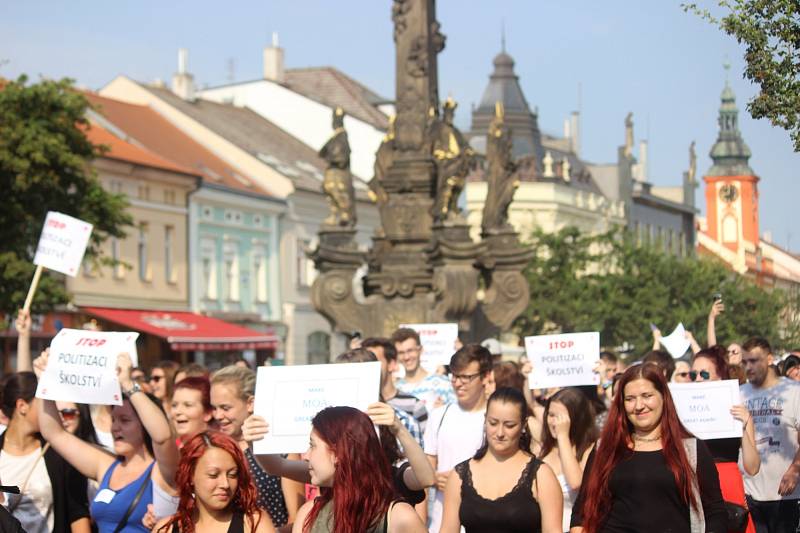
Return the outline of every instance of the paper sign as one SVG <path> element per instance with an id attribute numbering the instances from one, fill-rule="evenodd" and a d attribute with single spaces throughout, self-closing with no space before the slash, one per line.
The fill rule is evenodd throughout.
<path id="1" fill-rule="evenodd" d="M 88 223 L 61 213 L 50 211 L 46 217 L 34 259 L 34 264 L 74 277 L 78 273 L 92 230 L 92 225 Z"/>
<path id="2" fill-rule="evenodd" d="M 712 439 L 738 437 L 742 436 L 742 422 L 734 418 L 730 412 L 730 408 L 741 403 L 738 380 L 723 380 L 692 383 L 670 383 L 669 388 L 680 419 L 684 426 L 699 439 Z"/>
<path id="3" fill-rule="evenodd" d="M 254 452 L 258 454 L 285 453 L 302 453 L 308 449 L 312 418 L 321 410 L 329 406 L 349 406 L 365 411 L 369 405 L 379 400 L 381 366 L 379 362 L 360 363 L 259 367 L 257 375 L 254 413 L 265 418 L 269 425 L 269 432 L 264 439 L 254 443 Z"/>
<path id="4" fill-rule="evenodd" d="M 533 370 L 529 375 L 529 387 L 535 389 L 584 385 L 590 385 L 599 383 L 599 376 L 594 370 L 599 359 L 599 332 L 586 332 L 555 335 L 525 337 L 525 346 L 527 355 L 531 363 Z"/>
<path id="5" fill-rule="evenodd" d="M 127 352 L 130 356 L 134 367 L 139 364 L 135 345 L 139 332 L 117 332 L 77 330 L 64 328 L 53 339 L 50 346 L 50 353 L 47 367 L 38 383 L 36 397 L 52 400 L 91 404 L 122 405 L 121 392 L 116 370 L 117 364 L 117 355 L 122 352 Z"/>
<path id="6" fill-rule="evenodd" d="M 678 325 L 672 333 L 666 337 L 661 337 L 660 344 L 676 359 L 682 357 L 690 346 L 690 342 L 686 337 L 686 332 L 682 323 L 679 323 Z"/>
<path id="7" fill-rule="evenodd" d="M 440 323 L 438 324 L 408 324 L 400 325 L 401 328 L 410 328 L 417 332 L 420 337 L 420 343 L 423 349 L 420 363 L 423 368 L 430 373 L 435 373 L 439 366 L 449 365 L 451 359 L 456 350 L 455 345 L 458 338 L 458 325 L 455 323 Z"/>

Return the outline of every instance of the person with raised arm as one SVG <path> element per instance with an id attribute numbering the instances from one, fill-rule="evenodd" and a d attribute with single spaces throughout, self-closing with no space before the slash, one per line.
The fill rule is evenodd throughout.
<path id="1" fill-rule="evenodd" d="M 99 482 L 98 492 L 91 504 L 91 515 L 100 533 L 132 533 L 149 531 L 140 523 L 151 503 L 157 519 L 173 514 L 177 508 L 177 499 L 171 495 L 176 491 L 175 476 L 179 460 L 179 453 L 174 435 L 159 400 L 143 392 L 130 376 L 132 360 L 126 352 L 117 355 L 117 370 L 124 404 L 112 408 L 112 433 L 115 457 L 69 433 L 63 427 L 54 401 L 42 400 L 39 405 L 39 418 L 42 435 L 60 455 L 86 477 Z M 46 351 L 34 361 L 34 370 L 40 375 L 47 367 L 48 355 Z"/>
<path id="2" fill-rule="evenodd" d="M 18 333 L 17 346 L 17 355 L 16 368 L 18 372 L 27 371 L 31 371 L 32 367 L 30 341 L 32 322 L 30 312 L 20 308 L 15 323 L 15 327 Z"/>

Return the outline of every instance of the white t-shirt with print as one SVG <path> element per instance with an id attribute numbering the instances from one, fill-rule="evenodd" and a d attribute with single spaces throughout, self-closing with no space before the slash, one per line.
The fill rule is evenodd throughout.
<path id="1" fill-rule="evenodd" d="M 485 411 L 469 412 L 463 410 L 456 401 L 455 403 L 435 409 L 429 418 L 424 435 L 424 450 L 426 454 L 437 457 L 437 472 L 443 472 L 451 470 L 458 464 L 472 457 L 483 443 Z M 443 492 L 436 490 L 431 516 L 430 532 L 438 533 L 441 525 L 444 496 Z"/>
<path id="2" fill-rule="evenodd" d="M 404 393 L 412 395 L 421 400 L 430 414 L 437 406 L 445 404 L 454 403 L 456 400 L 454 391 L 450 381 L 447 377 L 436 374 L 429 374 L 422 380 L 418 382 L 409 382 L 402 378 L 396 382 L 397 389 Z"/>
<path id="3" fill-rule="evenodd" d="M 33 453 L 23 456 L 12 455 L 0 450 L 0 480 L 3 484 L 22 487 L 29 472 L 33 469 L 23 494 L 19 495 L 5 494 L 5 499 L 3 505 L 7 508 L 14 506 L 13 516 L 18 519 L 27 533 L 50 533 L 53 529 L 54 523 L 52 485 L 46 469 L 44 457 L 40 459 L 41 449 L 37 449 Z"/>
<path id="4" fill-rule="evenodd" d="M 742 385 L 740 391 L 745 406 L 751 414 L 754 422 L 756 445 L 761 458 L 760 471 L 754 476 L 749 476 L 746 472 L 742 471 L 746 493 L 758 501 L 774 501 L 784 499 L 800 499 L 800 483 L 790 495 L 782 496 L 777 492 L 781 479 L 791 464 L 798 449 L 798 432 L 800 428 L 800 383 L 782 377 L 777 384 L 767 389 L 756 389 L 749 383 Z"/>

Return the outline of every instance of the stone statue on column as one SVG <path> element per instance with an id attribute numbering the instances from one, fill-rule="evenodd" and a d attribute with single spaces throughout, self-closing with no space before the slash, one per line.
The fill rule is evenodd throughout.
<path id="1" fill-rule="evenodd" d="M 625 156 L 630 158 L 633 154 L 634 138 L 634 132 L 633 113 L 629 112 L 626 116 L 625 121 L 625 139 L 624 152 Z"/>
<path id="2" fill-rule="evenodd" d="M 692 184 L 696 182 L 697 160 L 695 148 L 695 141 L 692 141 L 689 148 L 689 161 L 688 178 L 688 182 Z"/>
<path id="3" fill-rule="evenodd" d="M 433 155 L 437 169 L 437 184 L 435 200 L 432 209 L 432 214 L 435 221 L 442 221 L 451 219 L 458 215 L 460 211 L 457 206 L 457 200 L 465 184 L 466 178 L 470 171 L 475 168 L 476 160 L 474 152 L 461 133 L 453 124 L 454 114 L 457 104 L 449 97 L 443 105 L 442 120 L 432 120 L 430 135 Z"/>
<path id="4" fill-rule="evenodd" d="M 323 185 L 323 190 L 326 195 L 330 208 L 330 215 L 324 220 L 323 225 L 347 228 L 352 228 L 356 225 L 355 194 L 352 175 L 350 171 L 350 148 L 346 131 L 343 126 L 344 114 L 342 108 L 338 107 L 333 111 L 333 134 L 319 152 L 320 157 L 328 163 L 324 174 Z"/>
<path id="5" fill-rule="evenodd" d="M 498 102 L 495 105 L 495 116 L 490 125 L 487 138 L 486 155 L 488 168 L 487 173 L 487 193 L 483 211 L 482 228 L 484 234 L 508 228 L 508 210 L 514 194 L 519 185 L 516 163 L 512 159 L 512 144 L 511 129 L 505 124 L 503 104 Z"/>

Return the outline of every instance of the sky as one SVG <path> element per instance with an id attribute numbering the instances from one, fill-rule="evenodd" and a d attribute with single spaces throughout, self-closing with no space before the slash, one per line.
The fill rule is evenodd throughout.
<path id="1" fill-rule="evenodd" d="M 440 96 L 452 95 L 460 104 L 455 123 L 468 130 L 470 105 L 480 100 L 505 28 L 506 50 L 516 60 L 516 72 L 530 106 L 538 108 L 540 130 L 561 136 L 564 119 L 575 109 L 581 110 L 581 157 L 593 163 L 615 162 L 617 146 L 624 142 L 624 117 L 633 111 L 636 140 L 649 140 L 649 180 L 658 186 L 679 185 L 688 164 L 688 145 L 696 140 L 699 176 L 712 166 L 708 153 L 717 136 L 719 98 L 727 77 L 722 63 L 730 62 L 729 81 L 737 96 L 742 135 L 754 154 L 749 163 L 759 177 L 761 232 L 771 232 L 774 243 L 800 252 L 800 233 L 789 216 L 800 193 L 799 164 L 787 133 L 764 120 L 754 121 L 744 108 L 757 89 L 743 78 L 743 47 L 716 27 L 681 9 L 681 0 L 558 0 L 439 0 L 436 15 L 448 40 L 439 58 Z M 24 73 L 33 79 L 71 77 L 80 85 L 98 90 L 120 73 L 139 81 L 170 80 L 177 67 L 177 48 L 189 49 L 189 69 L 200 87 L 261 78 L 263 49 L 276 31 L 289 68 L 332 65 L 389 99 L 394 97 L 394 59 L 390 0 L 239 0 L 222 3 L 206 0 L 139 0 L 135 2 L 29 0 L 0 2 L 0 76 L 12 78 Z M 706 210 L 702 183 L 695 196 L 698 208 Z M 700 6 L 713 8 L 717 1 L 699 1 Z"/>

